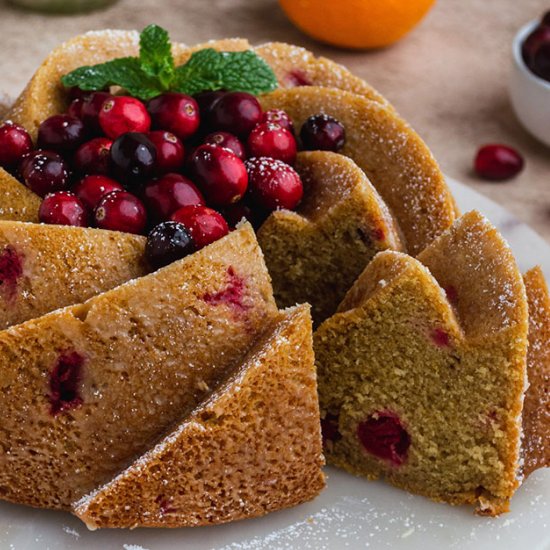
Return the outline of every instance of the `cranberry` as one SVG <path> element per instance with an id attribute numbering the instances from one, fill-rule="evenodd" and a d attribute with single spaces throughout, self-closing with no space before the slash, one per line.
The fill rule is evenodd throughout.
<path id="1" fill-rule="evenodd" d="M 253 201 L 258 205 L 269 210 L 274 210 L 279 208 L 292 209 L 296 208 L 303 196 L 303 185 L 299 175 L 291 166 L 279 160 L 266 157 L 260 157 L 246 160 L 246 168 L 248 172 L 250 192 Z"/>
<path id="2" fill-rule="evenodd" d="M 147 107 L 152 119 L 154 128 L 168 131 L 174 134 L 183 141 L 193 135 L 197 131 L 200 122 L 199 109 L 196 101 L 190 96 L 181 93 L 169 92 L 156 97 L 150 100 Z"/>
<path id="3" fill-rule="evenodd" d="M 130 193 L 125 191 L 114 191 L 103 197 L 99 202 L 94 212 L 95 223 L 99 228 L 138 234 L 142 233 L 145 228 L 147 221 L 147 217 L 145 208 L 139 199 Z"/>
<path id="4" fill-rule="evenodd" d="M 242 160 L 246 159 L 246 154 L 244 146 L 238 138 L 232 134 L 227 132 L 220 131 L 209 134 L 205 137 L 202 144 L 209 144 L 223 147 L 229 150 Z"/>
<path id="5" fill-rule="evenodd" d="M 292 164 L 295 162 L 297 149 L 296 140 L 290 131 L 283 128 L 277 124 L 268 122 L 259 124 L 253 129 L 248 138 L 247 145 L 250 156 L 255 157 L 269 157 L 280 160 L 288 164 Z"/>
<path id="6" fill-rule="evenodd" d="M 84 100 L 90 96 L 93 92 L 89 91 L 85 91 L 80 88 L 77 86 L 73 86 L 67 90 L 68 96 L 70 101 L 73 101 L 78 99 L 80 100 Z"/>
<path id="7" fill-rule="evenodd" d="M 394 413 L 388 412 L 374 413 L 365 421 L 360 423 L 357 427 L 357 435 L 361 443 L 367 452 L 377 457 L 390 462 L 393 466 L 398 466 L 402 464 L 406 461 L 408 452 L 411 442 L 410 436 L 401 423 L 398 417 Z"/>
<path id="8" fill-rule="evenodd" d="M 50 374 L 49 386 L 50 392 L 49 396 L 50 406 L 50 413 L 54 416 L 61 412 L 72 409 L 82 404 L 83 401 L 79 391 L 79 387 L 82 379 L 82 368 L 84 364 L 84 358 L 78 353 L 74 351 L 70 352 L 66 352 L 60 356 L 55 366 Z"/>
<path id="9" fill-rule="evenodd" d="M 215 91 L 205 91 L 195 95 L 194 98 L 198 104 L 200 115 L 201 121 L 207 120 L 211 113 L 214 105 L 221 97 L 228 92 L 221 90 L 217 90 Z"/>
<path id="10" fill-rule="evenodd" d="M 85 204 L 73 193 L 66 191 L 60 191 L 46 195 L 39 208 L 39 218 L 42 223 L 86 227 L 89 225 L 89 213 Z"/>
<path id="11" fill-rule="evenodd" d="M 50 116 L 39 125 L 37 143 L 39 148 L 51 150 L 63 154 L 72 153 L 85 141 L 86 133 L 84 125 L 80 119 L 66 114 Z"/>
<path id="12" fill-rule="evenodd" d="M 260 122 L 268 122 L 278 124 L 282 127 L 294 134 L 294 125 L 292 120 L 288 114 L 284 110 L 278 109 L 270 109 L 272 110 L 265 111 L 262 115 Z"/>
<path id="13" fill-rule="evenodd" d="M 286 81 L 290 87 L 307 86 L 312 85 L 312 82 L 304 72 L 296 69 L 289 72 L 286 77 Z"/>
<path id="14" fill-rule="evenodd" d="M 152 175 L 155 169 L 156 153 L 156 149 L 153 143 L 149 140 L 145 134 L 130 132 L 120 136 L 114 141 L 110 151 L 111 161 L 113 172 L 116 177 L 127 184 L 133 184 L 143 180 Z"/>
<path id="15" fill-rule="evenodd" d="M 104 101 L 99 113 L 99 122 L 103 131 L 109 138 L 114 139 L 127 132 L 146 132 L 150 129 L 151 123 L 151 119 L 144 104 L 136 98 L 125 96 L 114 96 Z"/>
<path id="16" fill-rule="evenodd" d="M 225 304 L 229 306 L 238 314 L 247 310 L 250 306 L 243 301 L 245 295 L 246 285 L 245 280 L 235 272 L 235 269 L 230 265 L 227 270 L 227 282 L 225 288 L 219 291 L 211 293 L 207 293 L 202 296 L 202 299 L 206 302 L 212 305 L 216 305 Z"/>
<path id="17" fill-rule="evenodd" d="M 112 97 L 108 92 L 93 92 L 84 99 L 81 109 L 81 119 L 87 129 L 91 133 L 97 134 L 101 133 L 101 128 L 99 120 L 99 116 L 103 103 L 108 99 Z"/>
<path id="18" fill-rule="evenodd" d="M 531 68 L 534 74 L 543 79 L 550 82 L 550 42 L 546 42 L 539 47 L 535 53 L 532 63 Z"/>
<path id="19" fill-rule="evenodd" d="M 149 262 L 153 267 L 158 268 L 169 264 L 175 261 L 183 258 L 195 250 L 193 241 L 188 231 L 182 224 L 172 221 L 166 221 L 159 224 L 152 229 L 147 238 L 146 249 L 146 256 Z"/>
<path id="20" fill-rule="evenodd" d="M 223 95 L 213 106 L 209 121 L 212 128 L 227 131 L 235 134 L 240 137 L 246 137 L 250 132 L 260 121 L 262 114 L 262 110 L 260 104 L 255 96 L 244 92 L 230 92 Z"/>
<path id="21" fill-rule="evenodd" d="M 70 116 L 81 119 L 82 114 L 82 108 L 84 101 L 83 99 L 74 99 L 70 104 L 66 113 Z"/>
<path id="22" fill-rule="evenodd" d="M 17 289 L 19 280 L 23 274 L 23 257 L 12 245 L 7 245 L 0 253 L 0 292 L 6 301 L 12 302 L 16 300 L 17 296 Z"/>
<path id="23" fill-rule="evenodd" d="M 14 168 L 20 163 L 24 156 L 32 150 L 33 146 L 32 140 L 29 133 L 22 127 L 9 121 L 0 126 L 0 166 L 4 168 Z"/>
<path id="24" fill-rule="evenodd" d="M 450 336 L 448 332 L 443 329 L 439 328 L 434 328 L 431 332 L 430 336 L 432 341 L 437 347 L 444 348 L 449 347 L 451 343 Z"/>
<path id="25" fill-rule="evenodd" d="M 73 162 L 75 169 L 82 174 L 109 174 L 111 166 L 110 150 L 113 143 L 109 138 L 99 137 L 91 140 L 81 145 L 75 154 Z"/>
<path id="26" fill-rule="evenodd" d="M 255 213 L 249 205 L 242 201 L 227 206 L 222 210 L 222 214 L 227 221 L 230 227 L 234 228 L 244 219 L 248 221 L 254 225 L 253 220 L 255 220 Z"/>
<path id="27" fill-rule="evenodd" d="M 155 219 L 160 220 L 165 220 L 175 211 L 185 206 L 194 205 L 205 205 L 204 197 L 191 180 L 182 175 L 175 173 L 170 173 L 151 181 L 145 185 L 141 193 L 146 206 Z"/>
<path id="28" fill-rule="evenodd" d="M 204 206 L 186 206 L 173 213 L 170 220 L 183 224 L 190 234 L 197 249 L 200 249 L 223 237 L 228 234 L 229 230 L 228 224 L 221 214 L 214 210 Z"/>
<path id="29" fill-rule="evenodd" d="M 147 136 L 155 147 L 157 152 L 156 165 L 156 174 L 163 174 L 179 170 L 183 165 L 185 157 L 185 150 L 181 141 L 175 135 L 170 132 L 158 130 L 147 133 Z"/>
<path id="30" fill-rule="evenodd" d="M 317 150 L 338 151 L 343 147 L 345 140 L 345 130 L 343 125 L 336 119 L 326 114 L 311 115 L 303 124 L 300 132 L 300 136 L 304 149 L 309 150 Z"/>
<path id="31" fill-rule="evenodd" d="M 477 153 L 474 164 L 475 172 L 484 179 L 496 181 L 510 179 L 519 173 L 522 169 L 524 165 L 524 161 L 521 155 L 514 149 L 508 146 L 500 144 L 488 144 L 480 148 Z"/>
<path id="32" fill-rule="evenodd" d="M 124 190 L 123 186 L 115 180 L 102 175 L 87 175 L 77 183 L 72 190 L 79 199 L 89 208 L 93 210 L 104 196 L 112 192 Z"/>
<path id="33" fill-rule="evenodd" d="M 61 156 L 54 152 L 38 150 L 29 153 L 25 156 L 20 166 L 20 172 L 26 186 L 30 188 L 33 192 L 43 197 L 47 194 L 55 191 L 62 190 L 68 187 L 70 177 L 68 168 L 65 162 Z"/>
<path id="34" fill-rule="evenodd" d="M 543 43 L 544 44 L 550 42 L 550 27 L 544 26 L 539 26 L 530 33 L 522 44 L 522 56 L 524 61 L 529 68 L 532 67 L 534 58 L 536 53 Z"/>
<path id="35" fill-rule="evenodd" d="M 189 161 L 192 176 L 202 189 L 209 203 L 221 206 L 230 204 L 239 201 L 246 192 L 248 181 L 247 172 L 243 161 L 227 149 L 211 145 L 202 145 L 196 149 Z"/>

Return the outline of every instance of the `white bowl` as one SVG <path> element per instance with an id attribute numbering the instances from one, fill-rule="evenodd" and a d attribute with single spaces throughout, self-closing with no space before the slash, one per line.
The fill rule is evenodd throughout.
<path id="1" fill-rule="evenodd" d="M 539 21 L 535 20 L 522 27 L 515 37 L 513 43 L 513 66 L 509 86 L 509 90 L 512 104 L 518 118 L 524 127 L 534 136 L 550 147 L 550 82 L 540 78 L 530 71 L 524 62 L 521 52 L 521 47 L 525 39 L 538 25 Z"/>

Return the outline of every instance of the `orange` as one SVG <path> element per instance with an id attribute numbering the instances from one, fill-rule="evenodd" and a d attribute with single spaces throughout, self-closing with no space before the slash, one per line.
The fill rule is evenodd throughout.
<path id="1" fill-rule="evenodd" d="M 315 39 L 335 46 L 358 49 L 382 47 L 396 42 L 416 25 L 434 4 L 435 0 L 278 0 L 281 6 L 290 20 L 305 33 Z"/>

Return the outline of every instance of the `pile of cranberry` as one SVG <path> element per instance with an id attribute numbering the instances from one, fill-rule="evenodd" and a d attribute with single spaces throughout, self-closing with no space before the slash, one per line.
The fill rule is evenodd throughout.
<path id="1" fill-rule="evenodd" d="M 535 29 L 531 32 L 522 45 L 522 56 L 526 65 L 534 74 L 547 81 L 550 81 L 550 11 L 543 15 L 542 19 Z"/>
<path id="2" fill-rule="evenodd" d="M 284 110 L 263 111 L 256 97 L 244 92 L 210 91 L 193 96 L 171 92 L 160 95 L 145 103 L 133 97 L 111 94 L 105 91 L 89 92 L 71 89 L 68 113 L 53 116 L 40 123 L 35 150 L 31 137 L 22 127 L 9 122 L 0 127 L 0 165 L 21 179 L 26 186 L 43 198 L 39 213 L 40 220 L 45 223 L 101 228 L 139 234 L 148 233 L 147 254 L 153 266 L 164 265 L 203 247 L 223 236 L 244 217 L 256 226 L 274 209 L 295 209 L 302 199 L 303 185 L 293 166 L 300 141 L 303 149 L 337 151 L 344 145 L 345 130 L 338 121 L 324 114 L 311 116 L 302 126 L 299 141 L 295 137 L 293 123 Z"/>

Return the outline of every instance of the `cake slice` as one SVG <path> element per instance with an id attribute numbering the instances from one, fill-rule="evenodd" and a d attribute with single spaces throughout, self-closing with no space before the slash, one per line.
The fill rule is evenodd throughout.
<path id="1" fill-rule="evenodd" d="M 259 97 L 264 109 L 284 109 L 290 116 L 298 130 L 310 116 L 325 113 L 333 117 L 343 124 L 346 132 L 346 141 L 340 153 L 350 157 L 366 174 L 371 182 L 387 204 L 394 216 L 403 234 L 407 251 L 415 256 L 452 224 L 456 217 L 456 206 L 442 174 L 430 151 L 417 134 L 389 107 L 353 93 L 336 89 L 313 86 L 305 86 L 287 90 L 281 89 Z"/>
<path id="2" fill-rule="evenodd" d="M 214 524 L 258 516 L 310 500 L 324 487 L 323 464 L 315 372 L 311 336 L 311 322 L 307 306 L 300 306 L 281 313 L 273 324 L 228 379 L 221 385 L 168 435 L 127 469 L 107 484 L 75 504 L 74 511 L 90 528 L 105 527 L 176 527 Z"/>
<path id="3" fill-rule="evenodd" d="M 183 259 L 149 275 L 132 281 L 79 305 L 68 307 L 0 332 L 0 488 L 0 497 L 10 501 L 43 507 L 68 509 L 73 502 L 108 480 L 151 446 L 161 433 L 195 407 L 243 356 L 277 314 L 268 275 L 252 229 L 245 225 L 222 239 Z"/>
<path id="4" fill-rule="evenodd" d="M 328 462 L 369 479 L 383 477 L 400 488 L 452 504 L 474 503 L 479 514 L 495 515 L 508 510 L 509 501 L 519 484 L 521 420 L 526 369 L 528 313 L 524 283 L 508 246 L 493 226 L 475 211 L 465 215 L 415 259 L 399 252 L 379 252 L 356 282 L 340 306 L 339 312 L 320 326 L 314 338 L 319 380 L 319 388 Z"/>
<path id="5" fill-rule="evenodd" d="M 258 232 L 258 239 L 264 253 L 268 269 L 273 279 L 275 299 L 280 307 L 287 307 L 298 303 L 309 302 L 312 306 L 312 315 L 316 325 L 333 314 L 349 288 L 377 252 L 386 249 L 402 250 L 403 246 L 394 221 L 386 206 L 361 169 L 349 158 L 336 153 L 316 151 L 299 153 L 295 167 L 301 177 L 305 189 L 304 198 L 297 211 L 277 210 L 269 216 Z"/>
<path id="6" fill-rule="evenodd" d="M 58 308 L 82 302 L 93 296 L 134 278 L 145 275 L 149 270 L 145 260 L 145 237 L 124 233 L 87 228 L 0 221 L 0 330 L 44 314 Z"/>
<path id="7" fill-rule="evenodd" d="M 0 166 L 0 220 L 10 220 L 32 222 L 38 222 L 38 215 L 41 199 L 2 168 Z"/>

